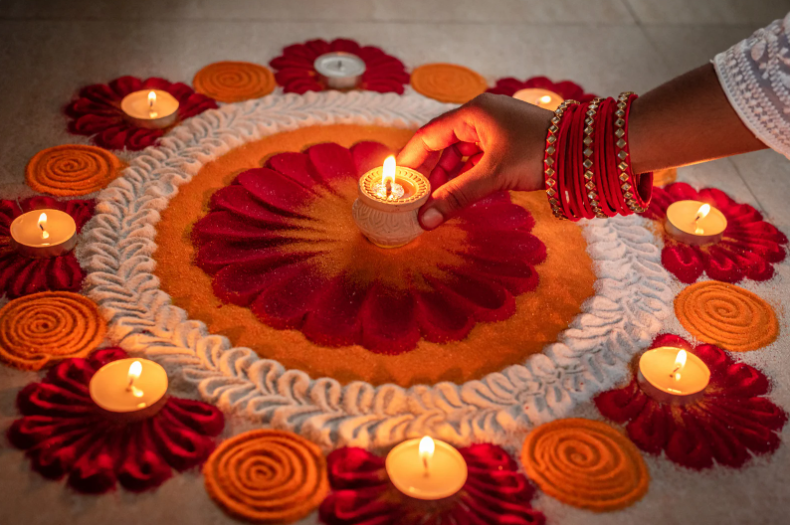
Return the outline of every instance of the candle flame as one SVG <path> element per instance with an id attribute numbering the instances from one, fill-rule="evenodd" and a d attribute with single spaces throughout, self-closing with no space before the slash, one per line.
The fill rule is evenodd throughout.
<path id="1" fill-rule="evenodd" d="M 425 458 L 429 459 L 433 457 L 435 450 L 435 443 L 433 439 L 428 436 L 424 436 L 421 440 L 419 444 L 419 454 L 421 458 Z"/>
<path id="2" fill-rule="evenodd" d="M 680 373 L 684 367 L 686 363 L 687 359 L 687 353 L 685 350 L 681 349 L 678 353 L 675 360 L 674 367 L 673 371 L 671 375 L 676 381 L 679 381 L 681 377 Z"/>
<path id="3" fill-rule="evenodd" d="M 45 227 L 47 222 L 47 217 L 46 213 L 41 213 L 41 214 L 38 220 L 38 227 L 41 229 L 42 233 L 42 238 L 45 239 L 49 238 L 50 234 L 46 231 Z"/>
<path id="4" fill-rule="evenodd" d="M 138 379 L 142 372 L 142 363 L 139 361 L 134 361 L 129 368 L 128 375 L 129 383 L 127 389 L 129 391 L 136 397 L 143 397 L 143 391 L 138 388 L 134 385 L 134 381 Z"/>
<path id="5" fill-rule="evenodd" d="M 548 95 L 543 95 L 545 96 L 540 97 L 539 101 L 543 104 L 548 104 L 551 102 L 552 98 L 552 97 Z"/>
<path id="6" fill-rule="evenodd" d="M 705 203 L 699 208 L 696 215 L 695 222 L 697 222 L 704 218 L 710 213 L 711 207 L 709 204 Z"/>
<path id="7" fill-rule="evenodd" d="M 432 438 L 428 436 L 424 436 L 421 440 L 419 444 L 419 456 L 423 463 L 425 476 L 429 476 L 429 460 L 433 457 L 435 449 L 435 444 Z"/>
<path id="8" fill-rule="evenodd" d="M 149 91 L 148 96 L 148 100 L 149 108 L 153 108 L 156 102 L 157 97 L 155 91 L 151 90 L 153 91 Z"/>
<path id="9" fill-rule="evenodd" d="M 385 185 L 389 179 L 393 185 L 395 182 L 396 164 L 395 157 L 391 155 L 384 160 L 382 179 L 382 184 Z"/>

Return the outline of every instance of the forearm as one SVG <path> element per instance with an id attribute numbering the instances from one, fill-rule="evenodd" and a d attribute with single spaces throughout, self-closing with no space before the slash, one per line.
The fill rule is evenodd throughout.
<path id="1" fill-rule="evenodd" d="M 687 165 L 728 156 L 767 148 L 742 122 L 724 94 L 712 65 L 708 64 L 674 79 L 644 94 L 633 103 L 629 121 L 629 144 L 633 169 L 637 173 Z"/>

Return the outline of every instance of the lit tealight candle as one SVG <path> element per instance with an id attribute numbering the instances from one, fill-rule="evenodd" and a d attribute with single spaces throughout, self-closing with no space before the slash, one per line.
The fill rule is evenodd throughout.
<path id="1" fill-rule="evenodd" d="M 58 256 L 66 253 L 73 249 L 76 243 L 76 224 L 73 218 L 68 214 L 58 210 L 47 209 L 33 211 L 22 214 L 13 221 L 10 227 L 10 231 L 12 242 L 17 251 L 29 257 L 41 258 Z"/>
<path id="2" fill-rule="evenodd" d="M 155 412 L 160 408 L 168 388 L 168 381 L 166 372 L 162 366 L 150 360 L 131 358 L 114 361 L 100 368 L 91 379 L 89 386 L 89 392 L 92 400 L 101 408 L 109 412 L 119 414 L 131 414 L 145 416 Z"/>
<path id="3" fill-rule="evenodd" d="M 640 357 L 638 379 L 640 387 L 647 395 L 660 402 L 678 405 L 686 404 L 697 399 L 702 395 L 710 380 L 710 370 L 700 358 L 682 349 L 670 347 L 659 347 L 646 352 Z"/>
<path id="4" fill-rule="evenodd" d="M 703 245 L 718 242 L 727 226 L 727 221 L 722 212 L 706 203 L 692 200 L 685 200 L 672 203 L 667 209 L 666 230 L 671 237 L 683 243 L 693 245 Z"/>
<path id="5" fill-rule="evenodd" d="M 178 100 L 165 90 L 140 90 L 127 95 L 121 102 L 121 109 L 129 120 L 141 127 L 151 129 L 161 129 L 171 125 L 177 120 L 179 105 Z"/>
<path id="6" fill-rule="evenodd" d="M 465 484 L 467 477 L 467 465 L 461 454 L 449 444 L 427 437 L 406 441 L 393 448 L 386 458 L 386 471 L 393 485 L 406 495 L 422 500 L 435 500 L 448 497 L 458 492 Z"/>
<path id="7" fill-rule="evenodd" d="M 557 94 L 548 90 L 537 88 L 527 88 L 517 91 L 512 97 L 537 106 L 552 111 L 556 110 L 564 100 L 564 99 Z"/>
<path id="8" fill-rule="evenodd" d="M 328 88 L 341 90 L 352 89 L 358 87 L 362 81 L 362 76 L 366 70 L 366 63 L 359 57 L 351 53 L 341 52 L 325 53 L 314 60 L 314 66 L 321 80 Z"/>

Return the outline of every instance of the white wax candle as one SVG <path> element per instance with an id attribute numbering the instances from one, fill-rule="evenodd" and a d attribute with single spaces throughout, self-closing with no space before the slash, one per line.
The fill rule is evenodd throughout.
<path id="1" fill-rule="evenodd" d="M 551 111 L 556 110 L 564 100 L 561 96 L 549 90 L 537 88 L 527 88 L 517 91 L 512 97 L 538 106 Z"/>
<path id="2" fill-rule="evenodd" d="M 99 369 L 90 380 L 89 391 L 91 398 L 98 406 L 107 411 L 122 414 L 142 411 L 155 406 L 163 399 L 167 391 L 168 381 L 166 372 L 162 366 L 150 360 L 135 358 L 129 358 L 111 362 Z"/>
<path id="3" fill-rule="evenodd" d="M 51 257 L 61 255 L 71 250 L 76 245 L 76 223 L 70 215 L 62 211 L 51 209 L 42 209 L 25 213 L 16 218 L 10 226 L 10 232 L 13 243 L 18 252 L 30 257 Z"/>
<path id="4" fill-rule="evenodd" d="M 675 239 L 686 244 L 695 245 L 703 245 L 718 242 L 727 226 L 726 217 L 718 209 L 700 201 L 690 200 L 673 202 L 667 209 L 666 216 L 666 232 Z"/>
<path id="5" fill-rule="evenodd" d="M 178 100 L 166 91 L 151 89 L 133 92 L 124 98 L 121 103 L 121 108 L 129 120 L 141 127 L 152 129 L 159 129 L 167 127 L 173 124 L 177 118 L 179 105 Z"/>
<path id="6" fill-rule="evenodd" d="M 693 354 L 682 349 L 671 347 L 660 347 L 655 349 L 649 350 L 642 355 L 639 362 L 639 383 L 644 392 L 659 401 L 674 404 L 685 404 L 698 398 L 704 391 L 710 380 L 710 370 L 701 359 Z"/>
<path id="7" fill-rule="evenodd" d="M 444 442 L 427 438 L 409 440 L 399 444 L 386 457 L 386 471 L 394 486 L 406 495 L 422 500 L 434 500 L 448 497 L 459 491 L 464 485 L 468 476 L 467 466 L 461 454 L 452 446 Z M 432 443 L 433 451 L 429 450 Z"/>
<path id="8" fill-rule="evenodd" d="M 331 89 L 352 89 L 358 86 L 366 69 L 365 62 L 356 55 L 350 53 L 340 52 L 334 52 L 319 56 L 314 62 L 314 66 L 322 81 Z"/>

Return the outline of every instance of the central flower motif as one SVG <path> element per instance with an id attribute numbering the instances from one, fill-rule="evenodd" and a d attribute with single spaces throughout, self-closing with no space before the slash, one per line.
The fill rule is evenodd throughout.
<path id="1" fill-rule="evenodd" d="M 260 320 L 275 328 L 300 330 L 308 339 L 325 346 L 361 345 L 377 353 L 397 354 L 413 349 L 421 337 L 434 343 L 463 339 L 477 322 L 505 320 L 515 312 L 515 296 L 535 289 L 539 278 L 534 266 L 544 260 L 546 253 L 543 243 L 530 233 L 535 221 L 525 209 L 512 203 L 507 193 L 496 194 L 467 209 L 462 215 L 404 247 L 394 250 L 380 249 L 367 241 L 354 224 L 351 212 L 359 177 L 393 152 L 377 142 L 361 142 L 349 149 L 330 142 L 313 146 L 302 153 L 282 153 L 269 158 L 264 167 L 242 172 L 230 186 L 221 189 L 212 196 L 209 214 L 195 223 L 192 237 L 197 246 L 196 264 L 213 275 L 214 293 L 223 301 L 249 306 Z"/>

